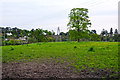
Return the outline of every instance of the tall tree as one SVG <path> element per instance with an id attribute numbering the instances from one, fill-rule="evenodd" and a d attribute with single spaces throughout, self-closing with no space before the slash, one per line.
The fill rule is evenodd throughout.
<path id="1" fill-rule="evenodd" d="M 114 34 L 114 38 L 113 36 L 115 42 L 119 40 L 118 36 L 118 32 L 116 28 Z"/>
<path id="2" fill-rule="evenodd" d="M 90 25 L 89 28 L 91 25 L 91 23 L 89 19 L 88 20 L 89 17 L 87 13 L 88 13 L 88 9 L 84 8 L 73 8 L 70 12 L 69 16 L 70 20 L 68 24 L 66 25 L 71 27 L 69 27 L 70 31 L 72 29 L 77 33 L 74 35 L 70 35 L 74 37 L 75 36 L 77 37 L 78 43 L 80 39 L 86 36 L 86 34 L 90 31 L 88 29 L 88 25 Z"/>
<path id="3" fill-rule="evenodd" d="M 118 34 L 118 32 L 116 28 L 114 34 Z"/>
<path id="4" fill-rule="evenodd" d="M 110 29 L 110 37 L 112 37 L 113 33 L 113 29 L 111 27 Z"/>

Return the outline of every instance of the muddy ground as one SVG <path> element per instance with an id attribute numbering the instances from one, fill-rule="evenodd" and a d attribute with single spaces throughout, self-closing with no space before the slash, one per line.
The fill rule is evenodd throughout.
<path id="1" fill-rule="evenodd" d="M 68 62 L 60 63 L 55 61 L 57 60 L 51 59 L 45 59 L 47 60 L 39 61 L 24 62 L 14 63 L 16 62 L 8 63 L 3 63 L 2 66 L 2 78 L 100 78 L 104 77 L 106 78 L 110 78 L 110 74 L 111 75 L 116 72 L 114 72 L 111 70 L 95 70 L 94 67 L 92 71 L 88 69 L 81 70 L 77 72 L 76 72 L 74 67 L 68 65 L 72 64 L 70 63 L 66 63 Z M 113 78 L 117 78 L 119 77 L 115 77 Z"/>

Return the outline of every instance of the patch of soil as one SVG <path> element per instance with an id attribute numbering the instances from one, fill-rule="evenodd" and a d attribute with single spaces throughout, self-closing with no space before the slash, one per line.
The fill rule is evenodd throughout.
<path id="1" fill-rule="evenodd" d="M 107 78 L 112 74 L 115 72 L 113 72 L 109 70 L 110 71 L 98 70 L 94 71 L 94 68 L 92 73 L 91 69 L 90 71 L 89 69 L 81 70 L 77 73 L 74 72 L 75 68 L 71 66 L 66 66 L 70 64 L 71 63 L 63 62 L 65 63 L 60 63 L 58 62 L 54 59 L 44 59 L 46 60 L 28 62 L 14 63 L 16 62 L 12 63 L 3 63 L 2 66 L 2 78 L 99 78 L 103 77 L 103 76 Z"/>

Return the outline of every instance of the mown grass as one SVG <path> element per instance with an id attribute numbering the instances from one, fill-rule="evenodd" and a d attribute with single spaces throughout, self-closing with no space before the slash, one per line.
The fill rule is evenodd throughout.
<path id="1" fill-rule="evenodd" d="M 75 67 L 79 70 L 80 69 L 84 69 L 88 68 L 90 69 L 94 68 L 99 69 L 111 69 L 116 72 L 118 72 L 118 42 L 78 42 L 50 42 L 46 43 L 42 42 L 43 43 L 38 43 L 22 45 L 8 46 L 3 46 L 2 49 L 2 61 L 3 63 L 12 62 L 19 62 L 19 61 L 24 59 L 24 61 L 29 61 L 42 58 L 53 58 L 60 59 L 61 61 L 61 63 L 65 61 L 67 61 L 72 63 L 71 65 Z"/>

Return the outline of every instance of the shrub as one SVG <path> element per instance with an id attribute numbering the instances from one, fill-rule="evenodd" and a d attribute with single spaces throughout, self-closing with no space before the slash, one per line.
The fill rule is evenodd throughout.
<path id="1" fill-rule="evenodd" d="M 15 40 L 15 45 L 19 45 L 23 42 L 21 40 Z"/>
<path id="2" fill-rule="evenodd" d="M 113 39 L 111 38 L 108 40 L 111 42 L 113 42 Z"/>
<path id="3" fill-rule="evenodd" d="M 77 48 L 75 45 L 74 48 Z"/>
<path id="4" fill-rule="evenodd" d="M 28 43 L 32 43 L 39 42 L 37 40 L 33 38 L 29 38 L 28 41 Z"/>
<path id="5" fill-rule="evenodd" d="M 13 46 L 12 48 L 11 46 L 11 50 L 14 50 Z"/>
<path id="6" fill-rule="evenodd" d="M 9 40 L 8 43 L 8 45 L 15 45 L 16 41 L 15 43 L 15 40 Z"/>
<path id="7" fill-rule="evenodd" d="M 88 51 L 94 51 L 94 48 L 92 47 L 90 47 Z"/>
<path id="8" fill-rule="evenodd" d="M 51 38 L 50 36 L 48 39 L 49 42 L 52 42 L 53 40 L 52 36 Z"/>

